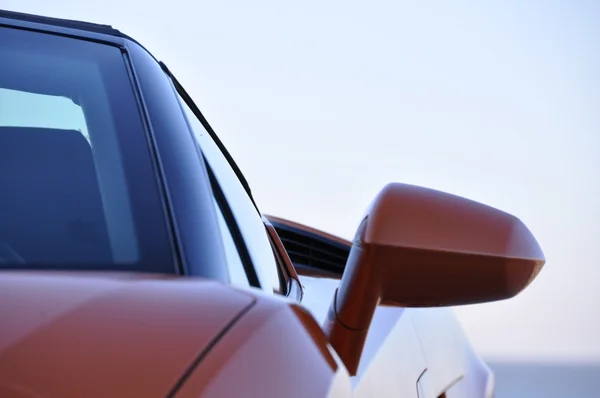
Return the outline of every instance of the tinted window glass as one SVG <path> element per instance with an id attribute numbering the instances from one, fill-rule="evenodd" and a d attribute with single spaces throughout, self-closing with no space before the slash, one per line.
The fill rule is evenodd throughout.
<path id="1" fill-rule="evenodd" d="M 278 268 L 266 229 L 260 215 L 234 172 L 216 144 L 209 135 L 200 121 L 184 101 L 180 98 L 185 113 L 192 127 L 195 137 L 227 200 L 238 225 L 258 276 L 261 286 L 267 290 L 271 289 L 276 292 L 282 291 L 278 272 Z"/>
<path id="2" fill-rule="evenodd" d="M 249 287 L 249 282 L 241 258 L 229 227 L 227 223 L 216 199 L 215 200 L 215 209 L 216 207 L 218 221 L 223 241 L 223 246 L 225 251 L 228 267 L 228 271 L 231 283 L 237 286 Z"/>
<path id="3" fill-rule="evenodd" d="M 146 138 L 122 53 L 117 47 L 63 37 L 0 27 L 0 187 L 0 268 L 103 269 L 174 272 L 175 268 L 160 195 L 158 191 Z"/>

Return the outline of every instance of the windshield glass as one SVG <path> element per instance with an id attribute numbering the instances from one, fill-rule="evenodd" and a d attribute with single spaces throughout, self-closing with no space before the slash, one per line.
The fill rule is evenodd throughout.
<path id="1" fill-rule="evenodd" d="M 145 133 L 122 53 L 117 47 L 76 39 L 9 28 L 0 29 L 0 268 L 27 269 L 73 269 L 141 271 L 167 273 L 176 272 L 163 209 Z"/>

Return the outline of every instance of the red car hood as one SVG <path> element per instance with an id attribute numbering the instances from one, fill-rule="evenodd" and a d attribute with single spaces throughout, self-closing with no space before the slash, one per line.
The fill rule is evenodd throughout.
<path id="1" fill-rule="evenodd" d="M 169 394 L 187 370 L 218 337 L 255 300 L 252 296 L 214 282 L 184 278 L 122 274 L 51 273 L 35 272 L 0 272 L 0 397 L 163 397 Z"/>

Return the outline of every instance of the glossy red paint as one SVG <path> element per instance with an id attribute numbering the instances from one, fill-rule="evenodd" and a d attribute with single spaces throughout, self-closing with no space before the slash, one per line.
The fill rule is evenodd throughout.
<path id="1" fill-rule="evenodd" d="M 331 306 L 325 328 L 331 342 L 352 375 L 356 373 L 364 344 L 375 309 L 379 304 L 406 307 L 428 307 L 470 304 L 506 299 L 515 296 L 531 283 L 543 267 L 545 258 L 539 245 L 529 230 L 518 218 L 499 210 L 471 200 L 431 189 L 399 183 L 391 183 L 384 187 L 371 205 L 357 230 L 341 281 Z"/>
<path id="2" fill-rule="evenodd" d="M 300 307 L 282 300 L 265 297 L 259 300 L 240 320 L 200 364 L 176 396 L 178 398 L 215 397 L 235 397 L 242 396 L 268 398 L 278 398 L 325 397 L 331 389 L 339 365 L 329 350 L 326 336 L 312 317 Z"/>
<path id="3" fill-rule="evenodd" d="M 17 272 L 1 272 L 0 277 L 0 317 L 2 324 L 0 335 L 0 397 L 165 397 L 195 360 L 241 312 L 254 302 L 255 298 L 250 295 L 216 283 L 200 280 L 124 274 L 84 274 Z"/>

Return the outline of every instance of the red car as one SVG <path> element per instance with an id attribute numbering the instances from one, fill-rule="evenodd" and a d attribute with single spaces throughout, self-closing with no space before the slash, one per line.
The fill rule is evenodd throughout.
<path id="1" fill-rule="evenodd" d="M 245 178 L 196 105 L 167 67 L 132 38 L 108 26 L 0 11 L 0 314 L 0 398 L 129 397 L 493 397 L 493 374 L 470 346 L 448 306 L 505 299 L 516 295 L 534 279 L 545 262 L 541 249 L 527 227 L 515 217 L 482 204 L 433 190 L 397 183 L 384 186 L 360 220 L 352 243 L 287 220 L 262 215 Z"/>

